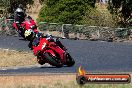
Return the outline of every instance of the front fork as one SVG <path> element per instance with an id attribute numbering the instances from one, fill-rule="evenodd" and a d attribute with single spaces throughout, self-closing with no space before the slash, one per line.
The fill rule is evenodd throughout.
<path id="1" fill-rule="evenodd" d="M 46 63 L 46 62 L 45 58 L 44 58 L 42 53 L 39 51 L 37 53 L 37 62 L 42 65 Z"/>

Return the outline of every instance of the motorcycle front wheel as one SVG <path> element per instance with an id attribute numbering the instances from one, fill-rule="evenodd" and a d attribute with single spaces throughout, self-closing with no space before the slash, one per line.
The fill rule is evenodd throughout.
<path id="1" fill-rule="evenodd" d="M 73 59 L 69 53 L 66 53 L 66 65 L 69 67 L 73 66 L 75 63 L 74 59 Z"/>
<path id="2" fill-rule="evenodd" d="M 37 57 L 37 61 L 40 65 L 44 65 L 45 63 L 44 59 L 42 57 L 38 56 Z"/>

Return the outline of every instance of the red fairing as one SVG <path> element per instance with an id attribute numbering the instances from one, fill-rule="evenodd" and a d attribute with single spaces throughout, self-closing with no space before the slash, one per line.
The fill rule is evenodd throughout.
<path id="1" fill-rule="evenodd" d="M 22 27 L 26 30 L 32 29 L 35 33 L 38 32 L 36 24 L 34 20 L 33 19 L 25 18 L 25 19 L 21 24 Z M 15 22 L 14 21 L 13 26 L 18 32 L 18 29 Z"/>
<path id="2" fill-rule="evenodd" d="M 18 30 L 18 29 L 15 22 L 14 21 L 13 26 L 16 30 L 17 32 Z"/>
<path id="3" fill-rule="evenodd" d="M 63 50 L 53 42 L 49 42 L 49 41 L 45 39 L 47 38 L 40 38 L 40 40 L 39 45 L 31 47 L 33 48 L 34 55 L 36 55 L 38 50 L 42 52 L 40 53 L 44 53 L 43 54 L 47 52 L 51 54 L 53 55 L 51 56 L 56 56 L 55 52 L 56 53 L 58 54 L 60 59 L 61 59 L 62 63 L 65 63 L 64 52 L 66 51 Z"/>
<path id="4" fill-rule="evenodd" d="M 45 38 L 40 38 L 40 41 L 38 46 L 32 46 L 33 48 L 34 55 L 36 55 L 38 50 L 42 51 L 44 49 L 41 47 L 45 47 L 43 46 L 45 42 L 47 46 L 48 42 Z"/>
<path id="5" fill-rule="evenodd" d="M 50 47 L 53 51 L 54 50 L 59 54 L 62 61 L 63 62 L 65 62 L 64 56 L 64 52 L 66 51 L 62 50 L 58 45 L 57 47 L 55 43 L 54 42 L 52 46 L 52 43 Z"/>

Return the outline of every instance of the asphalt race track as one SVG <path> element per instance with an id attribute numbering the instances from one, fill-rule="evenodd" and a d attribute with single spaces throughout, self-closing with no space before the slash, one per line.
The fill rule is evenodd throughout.
<path id="1" fill-rule="evenodd" d="M 5 68 L 0 69 L 0 74 L 9 74 L 32 73 L 75 73 L 78 67 L 81 66 L 88 72 L 131 72 L 132 70 L 132 43 L 118 43 L 106 42 L 96 41 L 78 40 L 69 40 L 65 39 L 60 41 L 62 41 L 62 42 L 67 48 L 73 58 L 75 59 L 76 63 L 73 67 L 67 67 L 57 68 L 50 66 L 41 66 L 37 65 L 33 66 L 15 67 Z M 23 40 L 19 37 L 7 36 L 0 36 L 0 48 L 8 49 L 6 48 L 20 50 L 30 51 L 27 46 L 28 44 L 28 42 Z"/>

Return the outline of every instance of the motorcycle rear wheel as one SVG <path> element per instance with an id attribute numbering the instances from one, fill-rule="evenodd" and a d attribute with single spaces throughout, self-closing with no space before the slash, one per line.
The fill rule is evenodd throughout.
<path id="1" fill-rule="evenodd" d="M 50 53 L 45 53 L 45 56 L 48 61 L 49 61 L 49 65 L 50 64 L 57 67 L 58 68 L 62 67 L 63 65 L 60 59 L 51 55 Z"/>

